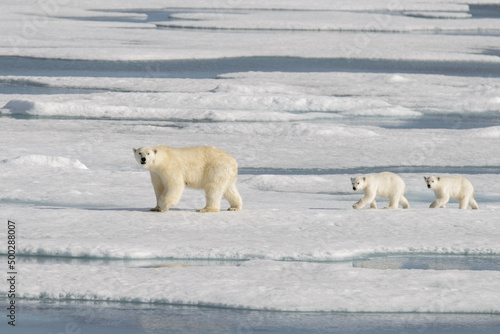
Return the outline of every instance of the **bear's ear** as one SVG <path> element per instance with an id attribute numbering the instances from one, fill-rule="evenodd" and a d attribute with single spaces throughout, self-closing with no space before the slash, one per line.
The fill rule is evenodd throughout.
<path id="1" fill-rule="evenodd" d="M 133 148 L 133 152 L 136 153 L 137 149 L 135 148 Z"/>
<path id="2" fill-rule="evenodd" d="M 154 153 L 157 154 L 157 149 L 154 149 Z"/>
<path id="3" fill-rule="evenodd" d="M 366 177 L 363 177 L 363 181 L 366 181 Z"/>
<path id="4" fill-rule="evenodd" d="M 427 179 L 429 178 L 425 176 L 423 177 L 425 181 L 429 180 Z"/>
<path id="5" fill-rule="evenodd" d="M 437 177 L 437 180 L 440 181 L 441 177 Z"/>
<path id="6" fill-rule="evenodd" d="M 350 179 L 352 183 L 355 182 L 355 178 L 353 177 L 350 178 Z"/>

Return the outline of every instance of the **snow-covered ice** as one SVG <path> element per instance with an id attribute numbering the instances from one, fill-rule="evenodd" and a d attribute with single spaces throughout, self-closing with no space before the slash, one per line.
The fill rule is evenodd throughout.
<path id="1" fill-rule="evenodd" d="M 499 314 L 498 270 L 442 269 L 406 269 L 398 265 L 354 265 L 356 261 L 402 256 L 486 257 L 500 262 L 500 84 L 497 17 L 478 17 L 470 1 L 400 1 L 392 7 L 385 1 L 309 1 L 212 1 L 208 9 L 204 1 L 170 1 L 149 1 L 147 5 L 133 1 L 82 2 L 2 2 L 0 62 L 0 139 L 1 221 L 16 221 L 18 243 L 17 254 L 27 256 L 18 264 L 22 285 L 19 298 L 157 303 L 278 311 L 473 313 Z M 131 148 L 159 144 L 174 146 L 215 145 L 233 154 L 240 165 L 238 184 L 244 203 L 243 212 L 195 213 L 204 203 L 204 192 L 186 189 L 179 205 L 164 214 L 149 212 L 155 200 L 149 177 L 135 162 Z M 353 210 L 351 206 L 363 195 L 352 191 L 349 177 L 388 170 L 400 174 L 408 187 L 409 210 Z M 453 200 L 442 210 L 427 209 L 435 194 L 426 188 L 423 175 L 467 174 L 474 186 L 480 210 L 461 211 Z M 42 259 L 84 258 L 90 261 L 44 263 Z M 7 228 L 0 228 L 0 240 L 6 240 Z M 7 286 L 0 283 L 0 293 L 5 294 Z M 472 1 L 478 6 L 492 1 Z"/>

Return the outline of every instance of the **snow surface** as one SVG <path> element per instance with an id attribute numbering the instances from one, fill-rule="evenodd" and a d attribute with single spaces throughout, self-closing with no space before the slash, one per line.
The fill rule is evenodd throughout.
<path id="1" fill-rule="evenodd" d="M 87 167 L 79 161 L 75 159 L 70 159 L 62 157 L 53 157 L 41 155 L 24 155 L 26 156 L 21 156 L 14 159 L 7 159 L 0 161 L 0 163 L 8 165 L 12 165 L 31 166 L 29 165 L 45 167 L 47 166 L 57 168 L 66 168 L 87 169 Z"/>
<path id="2" fill-rule="evenodd" d="M 500 313 L 498 285 L 500 271 L 440 270 L 353 267 L 354 260 L 393 255 L 500 256 L 500 119 L 500 91 L 497 19 L 473 17 L 465 1 L 400 1 L 397 8 L 388 8 L 387 1 L 249 1 L 210 1 L 171 1 L 167 10 L 163 1 L 149 1 L 146 5 L 132 0 L 66 4 L 2 1 L 0 63 L 0 139 L 1 221 L 16 221 L 18 255 L 26 255 L 18 266 L 22 284 L 18 297 L 37 299 L 118 301 L 294 311 Z M 204 206 L 203 192 L 187 189 L 179 205 L 167 213 L 149 212 L 155 201 L 148 174 L 135 163 L 131 148 L 157 144 L 176 146 L 215 145 L 235 155 L 241 169 L 238 184 L 244 203 L 244 211 L 201 214 L 194 211 Z M 406 182 L 411 210 L 353 210 L 351 206 L 363 195 L 352 191 L 349 177 L 386 170 L 399 173 Z M 454 200 L 443 210 L 427 209 L 435 195 L 425 187 L 424 175 L 464 174 L 473 182 L 480 211 L 460 211 Z M 58 263 L 62 258 L 85 258 L 88 262 Z M 7 228 L 0 228 L 0 240 L 6 240 Z M 164 13 L 164 19 L 151 21 L 148 17 Z M 0 293 L 5 294 L 7 285 L 1 284 Z"/>

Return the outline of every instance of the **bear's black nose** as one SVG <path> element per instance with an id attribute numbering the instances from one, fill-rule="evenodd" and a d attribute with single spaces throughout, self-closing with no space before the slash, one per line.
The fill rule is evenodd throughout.
<path id="1" fill-rule="evenodd" d="M 146 162 L 146 158 L 144 157 L 141 158 L 141 163 L 145 163 Z"/>
<path id="2" fill-rule="evenodd" d="M 431 188 L 431 185 L 428 185 L 428 188 Z"/>
<path id="3" fill-rule="evenodd" d="M 356 191 L 356 187 L 353 187 L 353 190 Z"/>

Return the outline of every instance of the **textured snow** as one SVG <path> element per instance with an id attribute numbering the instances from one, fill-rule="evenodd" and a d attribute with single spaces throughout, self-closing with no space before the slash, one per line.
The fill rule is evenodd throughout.
<path id="1" fill-rule="evenodd" d="M 7 164 L 11 164 L 25 166 L 38 166 L 45 167 L 66 168 L 87 169 L 87 167 L 79 161 L 75 159 L 71 159 L 63 157 L 56 157 L 40 155 L 25 155 L 27 156 L 22 156 L 12 159 L 7 159 L 0 161 L 0 163 Z"/>

